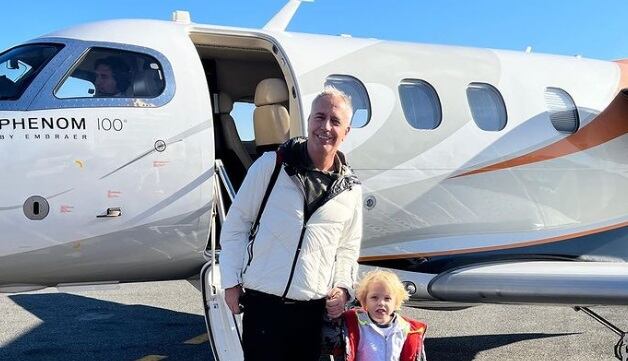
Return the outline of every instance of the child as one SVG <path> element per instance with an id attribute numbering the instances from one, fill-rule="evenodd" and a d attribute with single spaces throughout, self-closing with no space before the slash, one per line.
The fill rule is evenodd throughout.
<path id="1" fill-rule="evenodd" d="M 349 361 L 406 361 L 425 360 L 423 342 L 426 324 L 403 317 L 395 313 L 409 297 L 402 283 L 396 275 L 390 271 L 376 270 L 365 274 L 357 287 L 356 296 L 363 308 L 352 309 L 344 313 L 346 354 L 345 359 Z"/>

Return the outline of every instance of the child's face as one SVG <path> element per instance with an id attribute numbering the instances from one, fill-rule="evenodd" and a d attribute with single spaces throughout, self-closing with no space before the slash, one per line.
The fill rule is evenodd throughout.
<path id="1" fill-rule="evenodd" d="M 368 286 L 366 297 L 366 304 L 365 306 L 368 313 L 372 320 L 379 324 L 388 324 L 392 318 L 392 314 L 395 310 L 395 300 L 389 289 L 381 282 L 374 282 Z"/>

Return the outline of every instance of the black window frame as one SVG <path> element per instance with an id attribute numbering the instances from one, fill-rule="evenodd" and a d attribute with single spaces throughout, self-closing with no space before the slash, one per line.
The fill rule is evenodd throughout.
<path id="1" fill-rule="evenodd" d="M 398 88 L 399 97 L 405 120 L 413 129 L 420 130 L 436 130 L 442 123 L 443 118 L 442 105 L 438 93 L 434 87 L 428 82 L 422 79 L 407 78 L 400 81 Z M 402 93 L 402 87 L 406 87 L 404 86 L 417 88 L 422 87 L 428 90 L 429 95 L 433 95 L 432 100 L 436 100 L 430 104 L 436 105 L 435 112 L 438 115 L 436 121 L 434 122 L 435 126 L 430 128 L 421 127 L 417 127 L 415 123 L 408 117 L 408 110 L 406 106 L 405 98 L 403 94 L 408 94 L 406 93 Z"/>
<path id="2" fill-rule="evenodd" d="M 578 108 L 571 94 L 565 90 L 561 88 L 557 87 L 546 87 L 544 92 L 544 96 L 545 104 L 547 109 L 550 122 L 555 130 L 563 134 L 573 134 L 577 132 L 580 128 L 580 118 Z M 561 125 L 565 123 L 560 120 L 554 119 L 557 118 L 552 116 L 557 113 L 553 113 L 550 108 L 547 97 L 548 91 L 557 91 L 557 93 L 563 93 L 570 102 L 573 106 L 573 110 L 563 110 L 559 112 L 573 112 L 575 121 L 573 126 L 568 130 L 560 129 L 558 128 L 562 126 L 557 126 L 557 122 Z"/>
<path id="3" fill-rule="evenodd" d="M 346 94 L 351 97 L 352 102 L 353 106 L 353 112 L 350 124 L 351 128 L 364 128 L 370 123 L 372 115 L 372 107 L 368 90 L 362 81 L 356 77 L 351 75 L 341 74 L 331 74 L 326 77 L 325 81 L 324 86 L 331 86 L 337 89 L 342 91 Z M 343 90 L 341 86 L 336 86 L 332 81 L 331 83 L 330 78 L 341 79 L 352 82 L 358 85 L 358 89 L 363 90 L 364 100 L 366 104 L 367 108 L 367 114 L 366 121 L 362 124 L 358 125 L 354 125 L 353 120 L 357 110 L 355 106 L 355 102 L 353 97 L 349 94 Z"/>
<path id="4" fill-rule="evenodd" d="M 467 89 L 466 87 L 467 101 L 468 105 L 471 112 L 472 118 L 476 124 L 481 130 L 486 131 L 495 131 L 497 132 L 503 130 L 508 124 L 508 114 L 506 104 L 503 97 L 501 93 L 496 87 L 491 84 L 482 82 L 473 82 L 468 84 Z M 470 89 L 482 89 L 487 90 L 497 96 L 490 99 L 498 99 L 498 104 L 495 105 L 500 105 L 501 114 L 503 114 L 503 124 L 500 119 L 499 128 L 493 128 L 485 127 L 487 122 L 485 122 L 482 118 L 480 122 L 478 119 L 480 115 L 474 107 L 471 100 L 473 98 L 470 94 Z"/>

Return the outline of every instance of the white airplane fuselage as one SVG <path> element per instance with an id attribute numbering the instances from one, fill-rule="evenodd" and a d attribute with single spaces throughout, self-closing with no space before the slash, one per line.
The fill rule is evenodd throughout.
<path id="1" fill-rule="evenodd" d="M 360 260 L 365 264 L 386 266 L 401 270 L 436 275 L 456 267 L 491 261 L 528 260 L 625 263 L 628 258 L 628 108 L 628 95 L 620 92 L 628 86 L 628 66 L 623 63 L 517 52 L 417 44 L 142 20 L 93 23 L 57 32 L 25 43 L 64 45 L 42 69 L 18 100 L 0 100 L 0 163 L 3 171 L 0 204 L 0 290 L 10 291 L 72 283 L 125 282 L 188 278 L 197 274 L 206 261 L 214 196 L 214 163 L 219 150 L 215 143 L 217 114 L 213 94 L 230 91 L 243 101 L 252 101 L 255 84 L 267 77 L 283 77 L 289 89 L 290 136 L 304 136 L 311 101 L 332 75 L 361 82 L 368 96 L 367 124 L 352 129 L 342 149 L 364 185 L 364 237 Z M 69 73 L 93 47 L 150 54 L 161 62 L 165 84 L 164 91 L 154 98 L 58 98 L 56 91 Z M 435 129 L 414 129 L 406 119 L 400 97 L 399 85 L 407 80 L 425 82 L 435 89 L 443 116 Z M 488 84 L 499 91 L 508 117 L 502 130 L 480 130 L 469 105 L 468 89 L 471 83 Z M 555 87 L 567 93 L 576 105 L 579 123 L 575 132 L 559 132 L 551 123 L 546 89 Z"/>

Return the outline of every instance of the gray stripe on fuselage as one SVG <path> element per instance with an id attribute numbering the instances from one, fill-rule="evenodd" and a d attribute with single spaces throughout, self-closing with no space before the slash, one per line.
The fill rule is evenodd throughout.
<path id="1" fill-rule="evenodd" d="M 208 216 L 191 219 L 198 210 L 178 215 L 88 238 L 60 240 L 61 244 L 57 244 L 44 248 L 4 256 L 0 256 L 0 284 L 23 283 L 53 286 L 60 282 L 83 282 L 116 281 L 125 282 L 187 278 L 198 273 L 205 262 L 202 254 L 207 244 L 209 228 L 204 226 L 199 228 L 199 221 L 208 220 Z"/>
<path id="2" fill-rule="evenodd" d="M 44 198 L 48 199 L 52 199 L 56 197 L 64 194 L 74 190 L 74 188 L 73 188 L 66 190 L 52 195 Z M 0 211 L 4 211 L 9 210 L 18 209 L 23 207 L 23 205 L 16 205 L 14 206 L 0 207 Z"/>
<path id="3" fill-rule="evenodd" d="M 181 220 L 180 222 L 183 223 L 188 223 L 198 218 L 199 218 L 204 214 L 211 210 L 211 208 L 213 204 L 212 202 L 208 202 L 202 207 L 196 211 L 192 213 L 187 217 Z"/>
<path id="4" fill-rule="evenodd" d="M 140 221 L 156 213 L 162 209 L 173 203 L 196 188 L 209 179 L 214 176 L 214 168 L 211 168 L 183 187 L 162 201 L 128 221 L 126 224 L 132 224 Z"/>
<path id="5" fill-rule="evenodd" d="M 198 125 L 176 135 L 170 138 L 165 141 L 166 145 L 168 145 L 179 142 L 188 137 L 195 134 L 200 132 L 205 129 L 209 128 L 210 122 L 206 121 Z M 152 148 L 126 163 L 112 171 L 104 175 L 100 178 L 101 180 L 111 175 L 145 157 L 157 151 L 153 148 Z"/>

